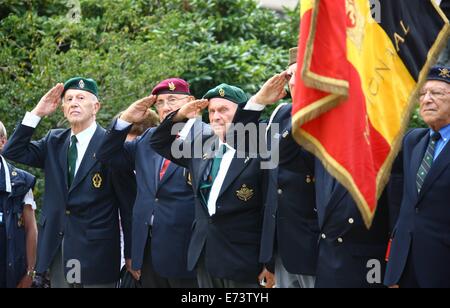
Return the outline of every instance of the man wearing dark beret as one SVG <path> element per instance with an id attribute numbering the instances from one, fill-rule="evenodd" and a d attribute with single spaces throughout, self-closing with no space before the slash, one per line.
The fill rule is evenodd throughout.
<path id="1" fill-rule="evenodd" d="M 203 100 L 195 101 L 170 114 L 155 132 L 150 140 L 153 148 L 163 156 L 190 170 L 192 174 L 192 184 L 195 196 L 195 217 L 188 255 L 188 266 L 190 270 L 197 269 L 198 285 L 203 288 L 257 288 L 259 280 L 267 279 L 270 286 L 273 284 L 273 278 L 259 261 L 259 254 L 263 208 L 265 193 L 266 170 L 261 170 L 261 159 L 249 157 L 247 153 L 241 152 L 226 138 L 235 132 L 231 126 L 237 107 L 248 102 L 248 96 L 239 88 L 224 83 L 206 93 Z M 213 133 L 203 132 L 189 142 L 181 140 L 171 133 L 172 129 L 177 123 L 186 121 L 190 114 L 198 112 L 208 107 L 210 123 Z M 186 150 L 193 155 L 175 155 L 173 148 L 183 148 L 183 154 Z"/>
<path id="2" fill-rule="evenodd" d="M 113 123 L 112 128 L 104 138 L 98 158 L 114 168 L 136 171 L 138 191 L 133 209 L 132 238 L 132 262 L 130 270 L 136 280 L 139 280 L 144 288 L 194 288 L 198 286 L 195 272 L 187 269 L 187 249 L 191 236 L 191 229 L 194 218 L 194 198 L 189 173 L 186 169 L 175 164 L 159 155 L 150 145 L 150 141 L 155 129 L 149 129 L 142 136 L 131 142 L 126 142 L 127 136 L 133 124 L 140 123 L 152 112 L 149 108 L 154 104 L 160 121 L 164 120 L 167 115 L 193 100 L 188 83 L 184 80 L 177 78 L 170 78 L 159 83 L 152 91 L 152 95 L 134 103 Z M 187 138 L 191 129 L 196 123 L 194 118 L 186 125 L 179 135 Z"/>
<path id="3" fill-rule="evenodd" d="M 13 161 L 45 170 L 45 180 L 44 203 L 39 222 L 38 257 L 36 272 L 41 274 L 50 269 L 50 274 L 52 287 L 60 288 L 77 287 L 93 288 L 100 287 L 114 287 L 120 272 L 120 260 L 119 209 L 125 238 L 125 255 L 128 260 L 130 254 L 131 218 L 131 205 L 119 202 L 122 190 L 127 188 L 116 184 L 115 178 L 122 176 L 100 162 L 96 156 L 106 131 L 96 123 L 96 118 L 101 106 L 98 97 L 98 88 L 95 80 L 79 77 L 68 80 L 65 84 L 58 84 L 46 94 L 32 111 L 26 114 L 22 122 L 17 128 L 4 149 L 4 156 Z M 37 126 L 43 117 L 49 116 L 55 112 L 61 104 L 64 115 L 70 125 L 70 129 L 61 129 L 51 130 L 45 137 L 38 141 L 31 141 Z"/>
<path id="4" fill-rule="evenodd" d="M 280 176 L 276 188 L 282 202 L 276 214 L 272 206 L 266 216 L 266 226 L 263 238 L 270 238 L 267 234 L 272 214 L 283 215 L 277 222 L 279 260 L 276 273 L 283 273 L 283 267 L 297 276 L 283 275 L 277 279 L 281 287 L 349 288 L 383 287 L 381 275 L 384 271 L 384 260 L 389 234 L 389 201 L 385 196 L 380 203 L 371 229 L 367 230 L 355 202 L 346 189 L 329 174 L 319 159 L 313 157 L 295 142 L 291 135 L 292 122 L 290 105 L 279 105 L 272 116 L 270 128 L 278 124 L 280 133 L 271 137 L 277 141 L 280 159 Z M 288 82 L 292 97 L 296 89 L 295 76 L 297 67 L 295 50 L 291 50 L 289 70 L 276 75 L 267 81 L 262 88 L 249 102 L 244 108 L 238 110 L 234 121 L 245 123 L 252 119 L 250 112 L 262 111 L 266 105 L 274 104 L 286 95 L 285 86 Z M 379 265 L 378 276 L 373 279 L 367 279 L 371 267 L 367 266 L 376 259 Z M 287 193 L 295 194 L 296 191 L 301 192 L 292 204 L 287 205 L 288 201 L 282 199 Z M 262 249 L 262 257 L 270 258 L 270 249 Z M 294 233 L 301 234 L 303 241 L 297 242 Z M 295 251 L 289 251 L 289 240 Z M 287 234 L 284 238 L 280 238 L 280 232 Z M 270 246 L 270 241 L 262 246 Z M 288 177 L 286 171 L 292 172 Z M 297 259 L 291 257 L 296 253 Z M 315 191 L 315 196 L 310 196 Z"/>
<path id="5" fill-rule="evenodd" d="M 450 212 L 449 208 L 450 192 L 450 124 L 450 67 L 437 66 L 431 69 L 427 81 L 419 93 L 420 111 L 421 116 L 429 128 L 412 129 L 405 137 L 403 143 L 404 195 L 399 218 L 393 232 L 389 258 L 386 273 L 385 284 L 389 286 L 397 286 L 405 288 L 450 288 Z"/>

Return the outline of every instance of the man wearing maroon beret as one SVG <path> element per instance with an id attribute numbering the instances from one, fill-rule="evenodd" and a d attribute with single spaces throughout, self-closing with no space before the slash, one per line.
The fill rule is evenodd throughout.
<path id="1" fill-rule="evenodd" d="M 101 149 L 97 156 L 103 162 L 117 168 L 135 171 L 138 190 L 133 210 L 132 233 L 132 264 L 129 270 L 144 288 L 190 288 L 197 287 L 196 272 L 187 270 L 187 249 L 191 236 L 191 228 L 194 218 L 194 196 L 188 171 L 165 159 L 155 152 L 151 146 L 149 141 L 155 129 L 149 129 L 139 138 L 131 142 L 126 142 L 126 138 L 133 124 L 142 122 L 151 112 L 149 108 L 154 105 L 161 121 L 168 115 L 194 99 L 190 92 L 188 83 L 182 79 L 172 78 L 161 82 L 152 90 L 151 95 L 134 103 L 113 123 L 112 128 L 104 139 Z M 180 136 L 188 138 L 191 127 L 195 124 L 195 120 L 191 120 L 180 133 Z"/>

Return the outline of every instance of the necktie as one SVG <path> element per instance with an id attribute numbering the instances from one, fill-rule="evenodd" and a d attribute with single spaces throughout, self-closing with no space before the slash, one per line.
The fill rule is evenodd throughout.
<path id="1" fill-rule="evenodd" d="M 437 142 L 441 139 L 441 135 L 439 133 L 435 133 L 431 136 L 429 144 L 422 162 L 417 175 L 417 178 L 416 182 L 418 191 L 420 193 L 426 178 L 430 170 L 434 160 L 434 156 Z"/>
<path id="2" fill-rule="evenodd" d="M 207 181 L 201 185 L 200 190 L 204 201 L 206 205 L 208 202 L 210 192 L 214 182 L 218 174 L 222 160 L 224 154 L 226 153 L 227 149 L 226 145 L 222 145 L 220 149 L 213 160 L 212 166 Z"/>
<path id="3" fill-rule="evenodd" d="M 170 160 L 165 159 L 162 167 L 160 171 L 160 181 L 162 180 L 171 162 Z"/>
<path id="4" fill-rule="evenodd" d="M 71 187 L 75 176 L 76 164 L 77 159 L 78 157 L 77 144 L 78 140 L 74 134 L 71 138 L 71 144 L 69 148 L 68 155 L 68 171 L 69 169 L 68 175 L 69 187 Z"/>

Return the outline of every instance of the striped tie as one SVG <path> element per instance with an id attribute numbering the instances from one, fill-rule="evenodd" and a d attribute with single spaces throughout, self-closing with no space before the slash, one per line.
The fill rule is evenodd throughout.
<path id="1" fill-rule="evenodd" d="M 418 192 L 419 193 L 421 192 L 423 185 L 433 163 L 436 147 L 437 142 L 441 139 L 441 135 L 438 133 L 434 133 L 431 137 L 430 142 L 418 172 L 416 181 Z"/>

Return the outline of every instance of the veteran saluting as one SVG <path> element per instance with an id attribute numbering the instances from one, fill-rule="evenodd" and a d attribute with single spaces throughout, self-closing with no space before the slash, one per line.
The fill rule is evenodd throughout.
<path id="1" fill-rule="evenodd" d="M 120 269 L 119 206 L 125 237 L 125 255 L 129 257 L 128 241 L 130 230 L 129 224 L 131 209 L 120 205 L 116 196 L 121 193 L 121 188 L 114 184 L 115 173 L 96 159 L 96 153 L 106 131 L 96 123 L 96 116 L 100 109 L 101 105 L 98 99 L 98 90 L 96 82 L 91 79 L 77 77 L 69 80 L 64 84 L 58 84 L 43 97 L 33 111 L 26 114 L 22 122 L 17 128 L 4 149 L 3 155 L 12 161 L 43 169 L 45 173 L 45 188 L 44 203 L 39 223 L 38 256 L 36 272 L 42 273 L 49 269 L 52 286 L 57 288 L 78 287 L 113 287 L 118 278 Z M 35 130 L 41 119 L 54 113 L 62 103 L 63 114 L 70 124 L 70 129 L 60 129 L 52 130 L 40 141 L 31 141 Z"/>

